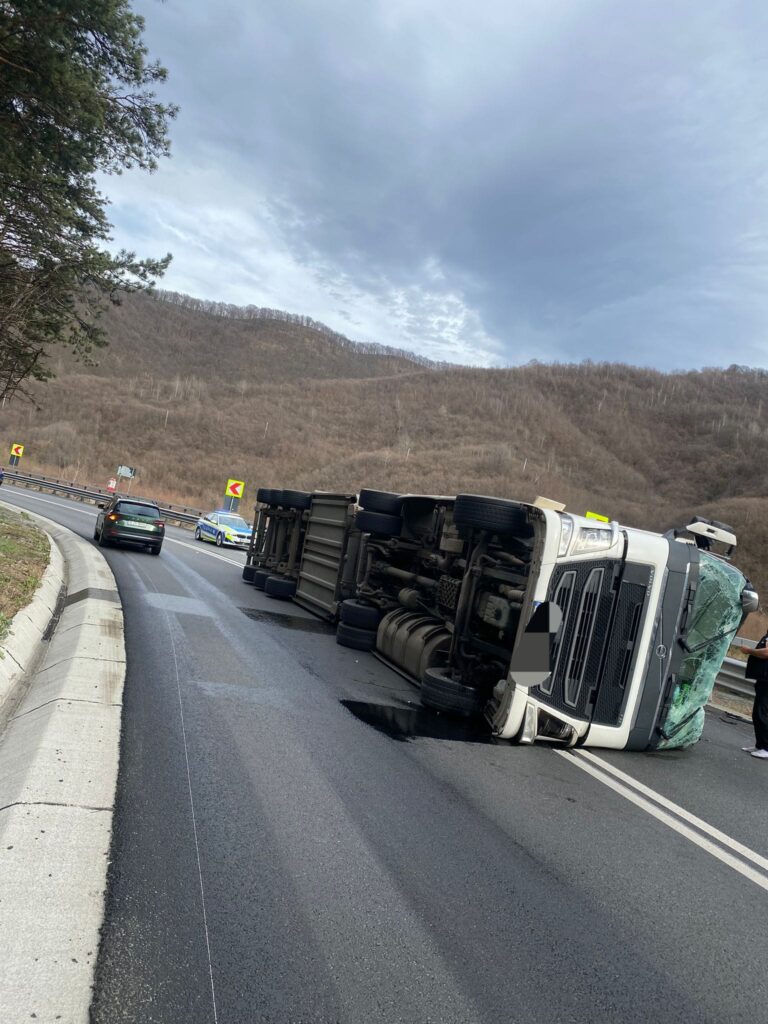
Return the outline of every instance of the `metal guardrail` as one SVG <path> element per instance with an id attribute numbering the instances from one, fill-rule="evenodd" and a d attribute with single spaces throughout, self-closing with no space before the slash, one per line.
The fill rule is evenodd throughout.
<path id="1" fill-rule="evenodd" d="M 745 679 L 746 662 L 726 656 L 716 681 L 716 687 L 721 691 L 748 698 L 754 698 L 754 681 Z M 741 637 L 735 637 L 732 646 L 743 646 L 754 648 L 757 642 Z"/>
<path id="2" fill-rule="evenodd" d="M 114 494 L 105 488 L 79 486 L 74 483 L 54 478 L 24 474 L 6 470 L 5 481 L 21 487 L 60 494 L 72 499 L 97 503 L 101 499 L 110 499 Z M 113 492 L 123 498 L 131 497 L 138 501 L 149 501 L 157 505 L 164 518 L 172 520 L 182 526 L 193 526 L 205 512 L 191 507 L 171 504 L 164 505 L 151 498 L 117 492 Z"/>

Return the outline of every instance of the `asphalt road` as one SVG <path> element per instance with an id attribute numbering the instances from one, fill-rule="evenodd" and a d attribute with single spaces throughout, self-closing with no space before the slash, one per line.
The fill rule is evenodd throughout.
<path id="1" fill-rule="evenodd" d="M 500 744 L 419 711 L 417 691 L 371 656 L 337 647 L 329 628 L 294 605 L 275 602 L 241 582 L 242 555 L 195 544 L 188 533 L 170 528 L 161 558 L 128 549 L 106 551 L 124 603 L 128 657 L 121 764 L 106 917 L 92 1015 L 94 1024 L 188 1024 L 442 1022 L 734 1022 L 761 1020 L 768 997 L 764 926 L 768 896 L 768 766 L 739 751 L 752 737 L 748 725 L 710 712 L 703 741 L 691 751 L 664 754 L 574 753 Z M 92 536 L 93 508 L 4 486 L 2 497 Z"/>

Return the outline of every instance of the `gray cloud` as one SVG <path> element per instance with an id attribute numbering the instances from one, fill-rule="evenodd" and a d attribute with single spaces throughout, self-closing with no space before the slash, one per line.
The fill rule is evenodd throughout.
<path id="1" fill-rule="evenodd" d="M 430 356 L 489 364 L 540 359 L 619 359 L 663 367 L 768 362 L 768 304 L 762 284 L 766 270 L 766 109 L 768 13 L 759 2 L 650 1 L 641 5 L 575 0 L 469 5 L 452 0 L 350 0 L 207 4 L 197 0 L 170 0 L 162 5 L 143 3 L 149 48 L 170 67 L 167 93 L 183 107 L 173 131 L 175 158 L 154 176 L 108 179 L 118 242 L 176 253 L 167 285 L 224 300 L 283 306 L 324 320 L 356 337 L 411 347 Z"/>

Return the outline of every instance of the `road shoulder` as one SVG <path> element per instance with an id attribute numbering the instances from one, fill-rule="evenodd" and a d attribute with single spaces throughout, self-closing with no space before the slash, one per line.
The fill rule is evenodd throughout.
<path id="1" fill-rule="evenodd" d="M 29 626 L 17 633 L 26 645 L 26 670 L 16 682 L 5 729 L 0 738 L 0 933 L 5 939 L 0 945 L 0 1021 L 44 1020 L 87 1021 L 103 910 L 118 765 L 125 658 L 122 609 L 114 577 L 101 553 L 86 541 L 52 521 L 33 515 L 51 538 L 51 575 L 39 588 Z"/>

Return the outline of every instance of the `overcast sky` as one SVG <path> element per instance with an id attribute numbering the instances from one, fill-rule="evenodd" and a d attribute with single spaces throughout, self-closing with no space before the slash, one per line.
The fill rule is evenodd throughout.
<path id="1" fill-rule="evenodd" d="M 540 360 L 618 360 L 667 369 L 738 363 L 768 367 L 768 4 L 763 0 L 479 0 L 165 0 L 141 0 L 134 5 L 147 18 L 146 43 L 170 71 L 161 96 L 182 106 L 172 130 L 173 156 L 152 177 L 136 172 L 106 180 L 117 242 L 146 255 L 175 254 L 163 287 L 223 301 L 280 308 L 314 317 L 355 339 L 405 347 L 434 358 L 488 366 Z"/>

